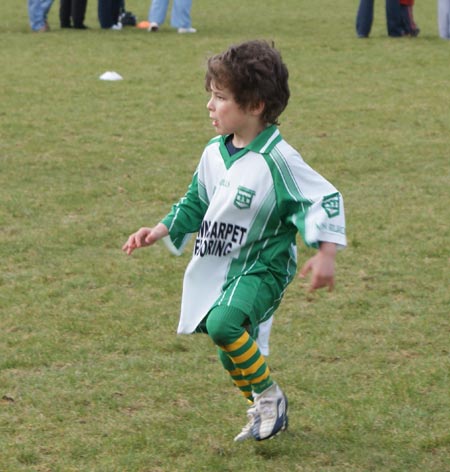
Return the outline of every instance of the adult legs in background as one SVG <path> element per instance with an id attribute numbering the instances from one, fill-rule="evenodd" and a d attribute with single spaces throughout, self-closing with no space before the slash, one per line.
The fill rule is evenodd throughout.
<path id="1" fill-rule="evenodd" d="M 102 28 L 106 29 L 110 28 L 118 22 L 120 11 L 120 0 L 98 0 L 98 15 L 100 24 Z"/>
<path id="2" fill-rule="evenodd" d="M 151 23 L 155 23 L 159 25 L 163 24 L 165 20 L 168 8 L 169 0 L 153 0 L 150 7 L 149 11 L 148 20 Z"/>
<path id="3" fill-rule="evenodd" d="M 191 15 L 190 13 L 192 5 L 192 0 L 173 0 L 173 5 L 171 15 L 171 25 L 176 28 L 182 28 L 186 29 L 191 28 Z"/>
<path id="4" fill-rule="evenodd" d="M 33 31 L 48 31 L 47 16 L 54 0 L 28 0 L 28 7 L 30 26 Z"/>
<path id="5" fill-rule="evenodd" d="M 61 28 L 70 28 L 71 26 L 71 16 L 72 0 L 60 0 L 60 8 L 59 12 L 60 24 Z"/>
<path id="6" fill-rule="evenodd" d="M 401 9 L 399 0 L 386 0 L 386 9 L 387 29 L 388 35 L 392 37 L 400 37 L 405 35 L 406 33 L 403 27 L 403 23 L 401 13 Z"/>
<path id="7" fill-rule="evenodd" d="M 438 0 L 438 29 L 440 37 L 444 39 L 450 39 L 450 0 Z"/>
<path id="8" fill-rule="evenodd" d="M 86 29 L 86 26 L 84 24 L 85 16 L 87 5 L 87 0 L 72 0 L 72 10 L 71 12 L 73 23 L 74 28 L 79 29 Z"/>
<path id="9" fill-rule="evenodd" d="M 358 37 L 363 38 L 368 37 L 370 33 L 373 20 L 374 4 L 374 0 L 360 0 L 356 18 L 356 32 Z"/>

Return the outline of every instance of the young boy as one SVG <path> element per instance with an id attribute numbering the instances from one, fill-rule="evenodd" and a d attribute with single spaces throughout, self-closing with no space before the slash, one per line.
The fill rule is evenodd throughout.
<path id="1" fill-rule="evenodd" d="M 414 17 L 413 10 L 414 4 L 414 0 L 400 0 L 400 8 L 403 25 L 406 35 L 410 35 L 412 37 L 416 37 L 420 34 L 420 30 L 415 22 Z"/>
<path id="2" fill-rule="evenodd" d="M 276 126 L 278 118 L 289 100 L 288 71 L 277 50 L 264 41 L 250 41 L 234 46 L 208 60 L 205 89 L 211 93 L 207 106 L 212 124 L 218 135 L 207 144 L 187 192 L 160 223 L 152 228 L 145 227 L 132 234 L 122 248 L 129 255 L 137 248 L 151 245 L 163 238 L 172 253 L 180 254 L 190 234 L 197 233 L 192 258 L 185 273 L 178 333 L 206 332 L 218 347 L 219 357 L 235 384 L 252 405 L 248 411 L 248 422 L 236 437 L 236 441 L 252 438 L 259 440 L 268 439 L 287 428 L 287 397 L 272 379 L 264 355 L 268 355 L 268 339 L 273 315 L 296 271 L 296 233 L 300 232 L 305 244 L 318 248 L 317 253 L 302 267 L 301 277 L 312 271 L 311 290 L 323 287 L 333 288 L 336 248 L 346 246 L 343 200 L 339 192 L 327 181 L 307 165 L 296 151 L 283 140 Z"/>

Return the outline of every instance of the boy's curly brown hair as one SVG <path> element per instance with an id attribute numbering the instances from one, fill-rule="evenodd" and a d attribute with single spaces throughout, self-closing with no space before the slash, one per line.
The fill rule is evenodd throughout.
<path id="1" fill-rule="evenodd" d="M 278 124 L 278 118 L 286 107 L 290 96 L 288 81 L 288 70 L 282 59 L 280 54 L 273 45 L 261 40 L 253 40 L 229 47 L 225 52 L 208 58 L 205 80 L 206 91 L 211 92 L 211 84 L 219 89 L 227 89 L 231 91 L 237 104 L 244 110 L 253 109 L 263 103 L 264 107 L 262 118 L 266 124 Z"/>

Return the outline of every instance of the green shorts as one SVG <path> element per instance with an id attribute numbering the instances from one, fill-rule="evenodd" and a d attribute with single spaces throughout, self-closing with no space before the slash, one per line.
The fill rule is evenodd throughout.
<path id="1" fill-rule="evenodd" d="M 210 309 L 210 311 L 216 307 L 221 306 L 227 306 L 235 308 L 246 314 L 246 320 L 244 326 L 253 338 L 257 338 L 259 325 L 270 319 L 280 303 L 285 289 L 269 272 L 261 275 L 244 275 L 236 278 L 224 287 L 221 295 Z M 207 315 L 197 327 L 196 332 L 206 332 L 206 323 Z"/>

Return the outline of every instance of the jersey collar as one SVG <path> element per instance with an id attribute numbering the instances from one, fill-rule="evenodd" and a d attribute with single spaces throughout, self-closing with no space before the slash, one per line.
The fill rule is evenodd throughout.
<path id="1" fill-rule="evenodd" d="M 225 142 L 228 135 L 220 136 L 220 152 L 228 168 L 233 162 L 234 162 L 248 152 L 251 151 L 262 154 L 270 153 L 273 148 L 282 138 L 280 133 L 276 125 L 270 125 L 261 132 L 254 140 L 241 150 L 232 156 L 230 156 L 226 147 Z"/>

